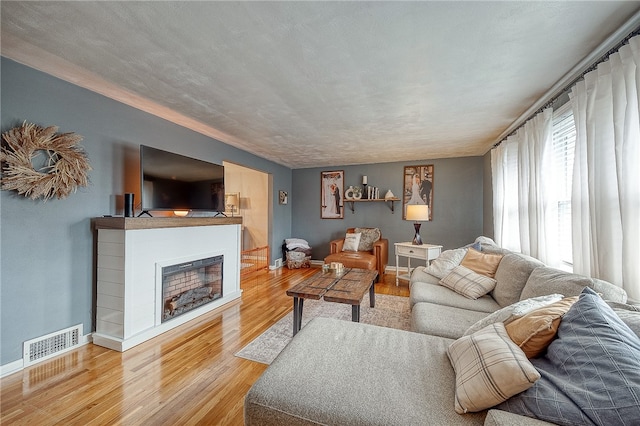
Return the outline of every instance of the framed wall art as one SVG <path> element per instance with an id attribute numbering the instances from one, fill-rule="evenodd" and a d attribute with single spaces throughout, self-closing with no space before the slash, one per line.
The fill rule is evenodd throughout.
<path id="1" fill-rule="evenodd" d="M 286 191 L 280 190 L 279 193 L 279 204 L 284 205 L 288 204 L 288 194 Z"/>
<path id="2" fill-rule="evenodd" d="M 405 166 L 403 176 L 403 194 L 402 198 L 403 214 L 403 219 L 406 219 L 406 210 L 407 205 L 416 204 L 429 205 L 429 220 L 433 220 L 433 204 L 434 182 L 434 165 L 417 165 L 415 166 Z"/>
<path id="3" fill-rule="evenodd" d="M 344 217 L 343 199 L 344 191 L 344 171 L 329 171 L 325 172 L 321 172 L 321 219 L 343 219 Z"/>

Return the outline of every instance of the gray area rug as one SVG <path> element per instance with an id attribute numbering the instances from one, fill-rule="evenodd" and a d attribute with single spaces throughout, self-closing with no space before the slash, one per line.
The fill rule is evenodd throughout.
<path id="1" fill-rule="evenodd" d="M 410 330 L 410 313 L 408 297 L 404 297 L 380 294 L 375 295 L 375 308 L 370 308 L 368 293 L 361 304 L 360 317 L 360 322 L 369 324 L 405 330 Z M 292 338 L 293 318 L 293 312 L 289 313 L 234 355 L 236 356 L 265 364 L 271 363 Z M 351 322 L 351 305 L 313 300 L 304 300 L 302 327 L 314 317 L 323 317 L 340 319 Z"/>

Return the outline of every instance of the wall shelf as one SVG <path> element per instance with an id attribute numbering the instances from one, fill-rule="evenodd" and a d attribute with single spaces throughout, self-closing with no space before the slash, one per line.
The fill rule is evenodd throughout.
<path id="1" fill-rule="evenodd" d="M 343 200 L 346 205 L 349 205 L 349 207 L 352 212 L 352 214 L 355 213 L 355 203 L 365 202 L 383 202 L 387 203 L 393 214 L 395 208 L 394 203 L 401 200 L 398 198 L 389 198 L 385 199 L 381 198 L 379 199 L 345 199 Z"/>

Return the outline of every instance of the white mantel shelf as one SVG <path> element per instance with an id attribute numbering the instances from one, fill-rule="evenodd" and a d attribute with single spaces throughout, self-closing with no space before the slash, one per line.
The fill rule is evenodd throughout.
<path id="1" fill-rule="evenodd" d="M 94 229 L 117 229 L 128 230 L 143 229 L 166 228 L 182 227 L 227 225 L 234 224 L 242 224 L 242 217 L 237 216 L 235 217 L 97 217 L 92 219 L 92 224 Z"/>
<path id="2" fill-rule="evenodd" d="M 240 277 L 241 217 L 228 217 L 152 218 L 99 217 L 90 220 L 97 239 L 97 263 L 96 330 L 93 334 L 93 343 L 118 351 L 123 351 L 214 310 L 236 304 L 241 296 Z M 168 266 L 219 255 L 224 256 L 222 297 L 162 323 L 162 268 Z"/>

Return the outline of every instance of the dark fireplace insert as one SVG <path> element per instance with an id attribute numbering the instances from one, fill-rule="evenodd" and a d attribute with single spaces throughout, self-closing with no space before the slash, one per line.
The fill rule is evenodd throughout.
<path id="1" fill-rule="evenodd" d="M 201 259 L 169 266 L 162 268 L 163 308 L 162 322 L 172 319 L 191 310 L 223 297 L 223 255 Z"/>

